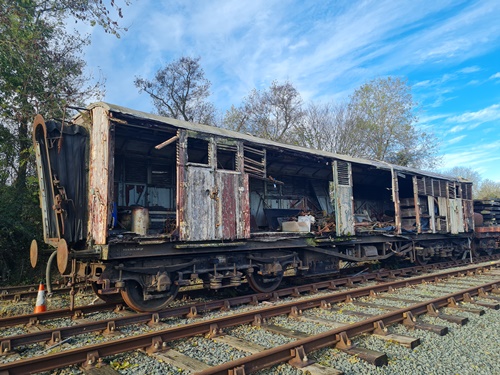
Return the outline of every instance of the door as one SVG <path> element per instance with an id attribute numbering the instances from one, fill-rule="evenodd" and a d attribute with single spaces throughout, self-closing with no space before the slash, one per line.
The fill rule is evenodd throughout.
<path id="1" fill-rule="evenodd" d="M 213 169 L 205 167 L 189 166 L 186 172 L 186 187 L 184 191 L 186 196 L 185 200 L 184 215 L 184 224 L 180 234 L 182 240 L 194 241 L 205 240 L 212 240 L 216 239 L 216 229 L 217 221 L 214 202 L 217 198 L 217 193 L 214 182 L 215 182 Z"/>
<path id="2" fill-rule="evenodd" d="M 345 161 L 335 160 L 333 164 L 333 173 L 334 177 L 333 186 L 334 200 L 333 204 L 335 208 L 336 228 L 336 236 L 350 236 L 355 234 L 354 225 L 352 181 L 352 175 L 351 164 Z"/>

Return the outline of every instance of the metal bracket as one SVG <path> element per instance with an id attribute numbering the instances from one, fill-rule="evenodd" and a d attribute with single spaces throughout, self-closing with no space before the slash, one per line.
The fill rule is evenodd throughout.
<path id="1" fill-rule="evenodd" d="M 380 321 L 374 322 L 374 329 L 373 334 L 374 334 L 382 336 L 386 336 L 388 334 L 388 330 L 385 326 L 382 320 L 378 320 Z"/>
<path id="2" fill-rule="evenodd" d="M 254 321 L 252 323 L 253 326 L 259 327 L 263 324 L 264 320 L 263 320 L 261 315 L 260 314 L 256 314 L 254 317 Z"/>
<path id="3" fill-rule="evenodd" d="M 339 349 L 351 349 L 353 346 L 352 342 L 348 337 L 346 332 L 344 331 L 336 335 L 336 337 L 338 341 L 335 347 Z"/>
<path id="4" fill-rule="evenodd" d="M 292 359 L 288 361 L 289 364 L 293 366 L 298 368 L 302 368 L 311 364 L 314 363 L 313 361 L 308 358 L 306 354 L 303 346 L 299 346 L 299 347 L 292 349 L 291 350 Z"/>
<path id="5" fill-rule="evenodd" d="M 451 308 L 456 308 L 458 307 L 458 303 L 456 301 L 454 297 L 450 297 L 449 299 L 448 297 L 448 307 Z"/>
<path id="6" fill-rule="evenodd" d="M 197 310 L 195 306 L 191 306 L 190 309 L 189 313 L 186 316 L 187 319 L 192 319 L 196 318 L 198 314 L 197 315 Z"/>
<path id="7" fill-rule="evenodd" d="M 223 330 L 216 324 L 211 324 L 210 327 L 208 334 L 206 335 L 208 338 L 212 338 L 223 335 Z"/>
<path id="8" fill-rule="evenodd" d="M 302 315 L 302 311 L 300 310 L 295 306 L 292 306 L 289 314 L 288 317 L 293 319 L 297 319 Z"/>
<path id="9" fill-rule="evenodd" d="M 464 292 L 463 297 L 464 302 L 473 303 L 474 303 L 474 301 L 470 294 L 471 293 L 465 293 Z"/>
<path id="10" fill-rule="evenodd" d="M 240 366 L 232 369 L 228 370 L 228 375 L 246 375 L 244 366 Z"/>
<path id="11" fill-rule="evenodd" d="M 62 338 L 61 336 L 61 332 L 59 331 L 53 331 L 51 335 L 51 338 L 47 344 L 49 346 L 51 346 L 60 343 Z"/>
<path id="12" fill-rule="evenodd" d="M 434 317 L 439 316 L 439 312 L 436 308 L 434 304 L 430 303 L 432 304 L 427 305 L 427 314 Z"/>
<path id="13" fill-rule="evenodd" d="M 329 303 L 324 300 L 322 300 L 320 306 L 321 309 L 330 309 L 331 307 L 331 303 Z"/>
<path id="14" fill-rule="evenodd" d="M 403 324 L 404 326 L 411 327 L 415 327 L 416 325 L 416 319 L 410 310 L 407 312 L 403 313 L 403 319 L 404 317 Z"/>
<path id="15" fill-rule="evenodd" d="M 11 341 L 9 340 L 2 340 L 0 346 L 1 350 L 1 354 L 0 355 L 4 355 L 13 354 L 12 352 Z"/>
<path id="16" fill-rule="evenodd" d="M 86 361 L 82 364 L 82 368 L 86 370 L 90 370 L 102 363 L 102 358 L 100 358 L 98 351 L 92 351 L 88 353 L 87 352 L 87 357 Z"/>
<path id="17" fill-rule="evenodd" d="M 152 344 L 146 350 L 147 353 L 150 354 L 155 353 L 161 351 L 163 351 L 167 349 L 167 343 L 165 342 L 163 342 L 162 338 L 159 336 L 157 336 L 152 338 Z"/>
<path id="18" fill-rule="evenodd" d="M 119 333 L 116 329 L 116 325 L 114 321 L 111 321 L 107 323 L 107 328 L 103 331 L 103 335 L 109 336 L 118 335 Z"/>
<path id="19" fill-rule="evenodd" d="M 151 316 L 151 320 L 146 324 L 150 327 L 153 327 L 159 325 L 160 318 L 158 313 L 153 313 Z"/>

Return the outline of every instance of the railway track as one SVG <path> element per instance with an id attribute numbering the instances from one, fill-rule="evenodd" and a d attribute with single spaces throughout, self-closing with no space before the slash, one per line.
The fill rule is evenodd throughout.
<path id="1" fill-rule="evenodd" d="M 362 283 L 373 281 L 373 282 L 399 278 L 403 278 L 434 271 L 442 270 L 453 267 L 468 265 L 469 260 L 458 260 L 422 266 L 416 266 L 392 270 L 381 270 L 374 272 L 357 274 L 334 279 L 304 284 L 280 289 L 270 293 L 261 293 L 241 296 L 208 302 L 204 300 L 201 304 L 187 305 L 177 308 L 170 308 L 165 311 L 172 311 L 169 316 L 188 314 L 190 309 L 209 311 L 224 308 L 228 305 L 232 306 L 272 300 L 307 293 L 314 293 L 322 290 L 339 288 L 343 287 L 350 288 Z M 73 309 L 68 308 L 50 310 L 43 313 L 16 315 L 0 318 L 0 328 L 18 325 L 34 325 L 49 320 L 64 318 L 79 319 L 89 314 L 101 311 L 119 311 L 125 308 L 122 303 L 104 303 L 100 303 L 83 306 L 78 306 Z M 500 260 L 500 255 L 493 255 L 479 258 L 476 263 Z M 186 299 L 190 298 L 190 292 L 185 292 Z M 149 314 L 137 314 L 141 316 L 153 316 Z M 80 287 L 80 293 L 85 289 Z"/>
<path id="2" fill-rule="evenodd" d="M 400 280 L 380 282 L 395 277 L 395 272 L 374 276 L 360 275 L 350 279 L 330 281 L 280 290 L 273 293 L 238 297 L 226 300 L 178 307 L 155 313 L 136 314 L 95 321 L 85 321 L 80 324 L 2 337 L 1 347 L 5 359 L 25 346 L 46 342 L 51 346 L 58 345 L 74 337 L 100 331 L 108 341 L 47 355 L 40 355 L 0 365 L 0 374 L 21 374 L 54 369 L 75 364 L 83 364 L 86 369 L 102 365 L 104 357 L 137 349 L 144 349 L 150 354 L 165 359 L 171 358 L 175 350 L 164 351 L 172 342 L 202 335 L 229 345 L 247 349 L 245 357 L 223 365 L 211 366 L 200 364 L 191 366 L 190 370 L 207 374 L 245 374 L 280 363 L 289 363 L 297 367 L 310 366 L 310 353 L 326 346 L 334 346 L 341 350 L 378 365 L 387 363 L 387 358 L 384 354 L 358 348 L 352 345 L 352 338 L 357 335 L 371 333 L 395 341 L 398 335 L 386 335 L 386 326 L 401 323 L 409 327 L 443 333 L 444 327 L 417 322 L 413 319 L 423 314 L 434 315 L 462 324 L 463 319 L 440 313 L 441 308 L 448 307 L 459 310 L 461 301 L 478 302 L 471 300 L 477 296 L 491 300 L 490 292 L 499 293 L 496 284 L 500 284 L 500 275 L 491 270 L 492 266 L 471 266 L 463 269 L 423 275 Z M 323 323 L 328 329 L 321 334 L 309 335 L 288 333 L 294 341 L 263 351 L 256 345 L 221 335 L 225 331 L 242 325 L 251 324 L 286 336 L 287 331 L 278 329 L 268 322 L 283 316 L 298 321 L 311 320 L 318 324 Z M 459 276 L 475 274 L 489 274 L 498 280 L 484 282 L 485 276 L 472 287 L 469 282 L 459 283 L 459 291 L 449 293 L 450 285 L 446 286 L 441 297 L 415 296 L 411 301 L 398 299 L 392 291 L 447 279 L 459 280 Z M 339 311 L 334 305 L 341 303 L 371 309 L 371 313 L 353 312 L 352 316 L 365 317 L 357 322 L 344 323 L 322 318 L 307 318 L 305 312 L 314 311 Z M 139 324 L 146 328 L 147 333 L 137 333 L 133 336 L 111 340 L 121 329 Z M 363 301 L 367 298 L 373 300 L 392 301 L 392 306 Z M 169 319 L 179 320 L 180 325 L 171 327 L 167 325 Z M 416 341 L 399 337 L 401 342 L 416 346 Z M 12 326 L 14 321 L 0 320 L 1 327 Z M 359 282 L 372 282 L 369 286 L 353 288 Z M 483 302 L 483 307 L 498 308 L 498 304 Z M 214 318 L 209 311 L 225 310 Z M 43 315 L 49 318 L 49 312 L 41 315 L 37 322 L 44 322 Z M 314 364 L 310 371 L 318 372 L 320 367 Z M 27 320 L 17 320 L 15 324 L 25 324 Z M 406 302 L 404 307 L 393 306 L 395 304 Z M 409 272 L 401 270 L 400 276 Z M 383 311 L 374 314 L 373 309 Z M 289 297 L 290 301 L 279 301 Z M 90 309 L 82 315 L 90 314 Z M 46 354 L 44 346 L 40 350 Z M 306 294 L 307 298 L 298 298 Z M 279 302 L 262 302 L 271 300 Z"/>
<path id="3" fill-rule="evenodd" d="M 34 285 L 16 286 L 10 286 L 0 287 L 0 301 L 12 301 L 17 302 L 23 299 L 32 298 L 36 298 L 38 292 L 39 284 Z M 60 294 L 69 293 L 72 289 L 62 284 L 53 284 L 51 294 Z M 75 286 L 77 292 L 82 292 L 85 288 L 84 284 L 79 283 L 79 284 Z"/>

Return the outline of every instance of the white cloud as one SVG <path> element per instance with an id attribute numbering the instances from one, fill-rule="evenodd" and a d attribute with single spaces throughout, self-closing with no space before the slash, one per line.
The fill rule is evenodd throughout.
<path id="1" fill-rule="evenodd" d="M 500 72 L 498 72 L 494 74 L 489 77 L 489 79 L 499 79 L 500 77 Z"/>
<path id="2" fill-rule="evenodd" d="M 124 24 L 130 29 L 119 41 L 108 35 L 93 33 L 96 38 L 88 50 L 89 66 L 101 65 L 108 80 L 108 100 L 135 107 L 138 93 L 133 85 L 133 76 L 151 77 L 160 66 L 183 55 L 199 56 L 206 75 L 211 81 L 216 106 L 224 108 L 237 103 L 253 88 L 267 87 L 272 79 L 284 80 L 289 79 L 310 100 L 336 98 L 341 93 L 348 93 L 369 79 L 390 74 L 397 70 L 402 75 L 414 68 L 431 64 L 457 64 L 495 47 L 500 35 L 495 14 L 500 10 L 500 4 L 497 0 L 458 4 L 452 0 L 439 0 L 423 5 L 415 1 L 369 0 L 353 3 L 254 0 L 245 2 L 221 0 L 215 5 L 211 2 L 185 2 L 178 0 L 166 3 L 149 0 L 142 0 L 141 5 L 124 7 Z M 481 69 L 474 65 L 443 75 L 438 81 L 424 80 L 413 85 L 421 88 L 453 81 L 458 74 L 472 73 Z M 437 107 L 447 100 L 445 88 L 440 87 L 440 97 L 433 104 Z"/>
<path id="3" fill-rule="evenodd" d="M 500 156 L 492 156 L 487 152 L 483 150 L 475 148 L 469 151 L 460 151 L 452 153 L 447 153 L 443 155 L 443 168 L 447 169 L 452 168 L 456 166 L 462 166 L 466 165 L 474 167 L 480 166 L 484 162 L 484 158 L 488 158 L 489 162 L 500 160 Z"/>
<path id="4" fill-rule="evenodd" d="M 450 117 L 445 121 L 448 122 L 464 123 L 471 122 L 479 122 L 481 123 L 498 120 L 500 119 L 500 104 L 495 104 L 488 107 L 475 112 L 466 112 L 460 115 Z"/>
<path id="5" fill-rule="evenodd" d="M 466 83 L 468 84 L 466 85 L 471 86 L 475 86 L 480 84 L 482 82 L 478 80 L 472 80 Z"/>
<path id="6" fill-rule="evenodd" d="M 425 81 L 421 81 L 414 84 L 413 85 L 414 89 L 416 87 L 426 87 L 430 85 L 431 85 L 431 81 L 429 80 L 423 80 Z"/>
<path id="7" fill-rule="evenodd" d="M 471 67 L 466 67 L 462 69 L 458 70 L 458 74 L 459 73 L 467 74 L 477 72 L 481 70 L 482 69 L 478 66 L 469 66 Z"/>
<path id="8" fill-rule="evenodd" d="M 447 144 L 450 145 L 455 144 L 461 141 L 465 138 L 466 138 L 466 135 L 462 135 L 451 139 L 447 141 Z"/>
<path id="9" fill-rule="evenodd" d="M 462 125 L 458 125 L 456 126 L 455 126 L 449 130 L 449 133 L 456 133 L 461 131 L 465 129 L 467 127 Z"/>

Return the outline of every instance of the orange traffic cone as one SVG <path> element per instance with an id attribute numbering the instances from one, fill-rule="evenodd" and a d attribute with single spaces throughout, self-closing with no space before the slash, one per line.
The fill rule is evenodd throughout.
<path id="1" fill-rule="evenodd" d="M 44 312 L 46 311 L 45 292 L 45 288 L 43 283 L 40 283 L 37 296 L 35 309 L 34 312 L 35 314 L 39 313 Z"/>

